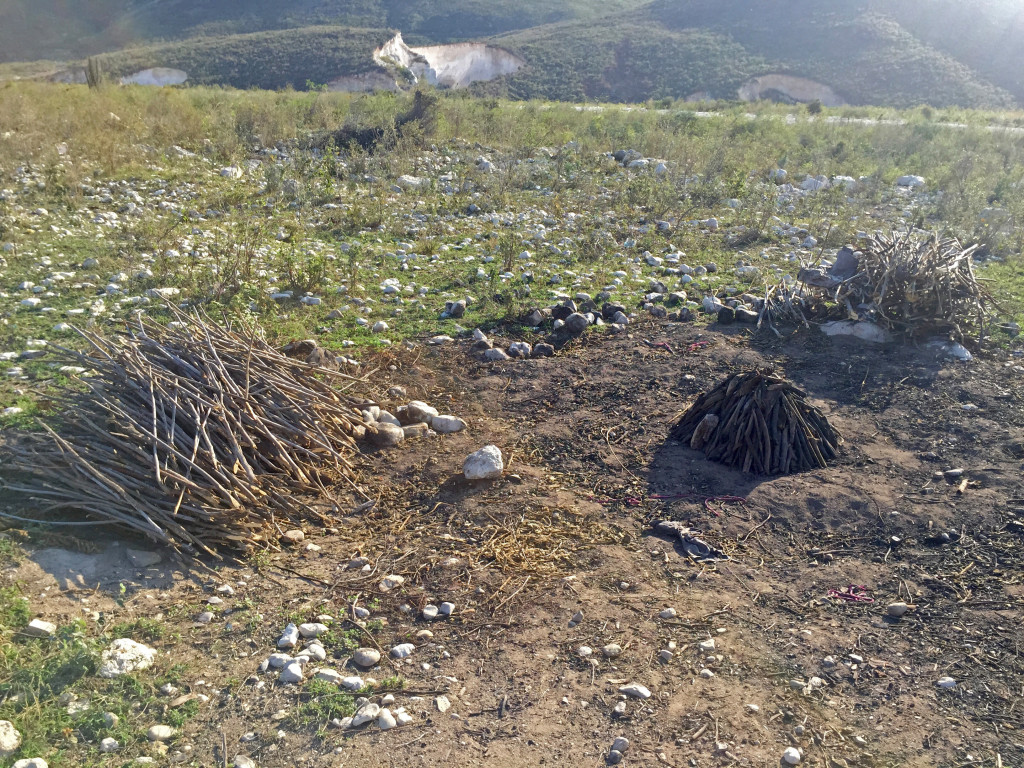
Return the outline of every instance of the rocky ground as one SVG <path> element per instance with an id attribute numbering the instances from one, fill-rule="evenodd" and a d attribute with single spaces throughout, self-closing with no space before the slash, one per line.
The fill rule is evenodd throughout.
<path id="1" fill-rule="evenodd" d="M 132 674 L 154 686 L 154 698 L 132 714 L 135 736 L 103 758 L 102 726 L 82 742 L 52 744 L 52 764 L 80 749 L 103 765 L 153 758 L 188 764 L 377 766 L 452 763 L 507 765 L 773 765 L 798 758 L 803 765 L 1015 765 L 1024 758 L 1018 625 L 1021 606 L 1022 527 L 1017 510 L 1024 439 L 1018 366 L 1006 355 L 961 363 L 937 359 L 933 349 L 902 346 L 871 348 L 805 330 L 771 343 L 739 326 L 698 328 L 651 319 L 617 336 L 584 336 L 548 359 L 482 363 L 467 343 L 387 354 L 388 382 L 397 396 L 435 402 L 469 422 L 465 430 L 360 456 L 359 469 L 380 495 L 371 508 L 340 507 L 330 527 L 309 526 L 279 553 L 207 569 L 185 566 L 143 544 L 91 536 L 93 552 L 71 551 L 44 536 L 26 541 L 24 559 L 5 568 L 4 581 L 21 584 L 33 614 L 60 627 L 77 618 L 101 627 L 129 621 L 130 636 L 156 651 L 151 667 Z M 788 477 L 756 478 L 712 463 L 666 436 L 673 418 L 692 397 L 736 369 L 770 364 L 806 391 L 846 437 L 842 457 L 832 468 Z M 658 518 L 685 522 L 730 559 L 700 564 L 651 526 Z M 461 474 L 464 458 L 487 442 L 501 448 L 506 469 L 500 479 L 469 481 Z M 155 687 L 173 665 L 177 682 Z M 282 639 L 290 622 L 302 636 Z M 78 700 L 81 712 L 102 704 Z"/>

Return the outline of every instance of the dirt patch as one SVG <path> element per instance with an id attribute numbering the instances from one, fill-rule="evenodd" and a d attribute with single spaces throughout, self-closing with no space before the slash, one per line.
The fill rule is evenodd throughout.
<path id="1" fill-rule="evenodd" d="M 188 74 L 182 70 L 160 67 L 143 70 L 128 76 L 122 77 L 120 81 L 122 85 L 172 86 L 184 84 L 188 79 Z"/>
<path id="2" fill-rule="evenodd" d="M 210 698 L 182 735 L 196 757 L 219 765 L 222 729 L 229 754 L 248 753 L 262 766 L 470 764 L 512 766 L 601 764 L 615 736 L 629 737 L 628 765 L 776 764 L 787 745 L 801 748 L 805 765 L 996 765 L 1024 761 L 1020 699 L 1024 670 L 1018 651 L 1024 547 L 1013 504 L 1021 502 L 1024 387 L 998 358 L 949 365 L 922 348 L 873 348 L 804 331 L 781 342 L 679 324 L 641 325 L 621 336 L 587 336 L 551 359 L 481 364 L 463 347 L 390 353 L 392 383 L 469 420 L 468 432 L 361 458 L 360 468 L 382 493 L 375 509 L 354 513 L 342 503 L 334 531 L 306 531 L 318 549 L 278 554 L 258 563 L 219 567 L 216 577 L 174 578 L 139 571 L 117 612 L 127 615 L 163 614 L 181 636 L 160 649 L 185 661 Z M 383 648 L 428 628 L 434 635 L 394 670 L 408 682 L 397 698 L 415 717 L 404 729 L 349 734 L 290 717 L 309 697 L 255 673 L 288 617 L 345 616 L 355 600 L 372 603 Z M 671 423 L 692 399 L 730 373 L 751 365 L 771 365 L 805 391 L 845 436 L 843 455 L 828 469 L 786 477 L 755 477 L 718 465 L 667 437 Z M 220 581 L 235 586 L 228 606 L 254 599 L 263 617 L 233 630 L 174 617 L 176 606 L 199 605 Z M 652 519 L 686 522 L 732 558 L 716 564 L 692 564 L 671 540 L 651 534 Z M 503 481 L 474 484 L 459 477 L 463 457 L 485 443 L 501 445 L 509 467 Z M 4 577 L 23 581 L 30 595 L 53 580 L 27 564 Z M 451 620 L 426 623 L 417 609 L 444 599 L 456 604 Z M 618 714 L 619 687 L 632 681 L 651 689 L 651 699 L 629 699 Z M 887 619 L 884 606 L 898 599 L 916 606 L 901 620 Z M 406 576 L 403 589 L 382 593 L 376 585 L 387 572 Z M 850 585 L 864 585 L 873 603 L 837 598 Z M 935 471 L 962 468 L 966 485 L 935 478 Z M 442 715 L 432 700 L 443 692 L 454 706 Z M 347 568 L 354 556 L 366 556 L 369 572 Z M 950 691 L 936 685 L 946 674 L 957 681 Z M 615 658 L 601 655 L 609 643 L 623 649 Z M 577 652 L 592 647 L 595 665 Z"/>
<path id="3" fill-rule="evenodd" d="M 412 73 L 416 81 L 425 80 L 432 85 L 448 87 L 465 87 L 474 82 L 491 80 L 517 71 L 525 62 L 519 57 L 501 48 L 478 43 L 462 43 L 421 47 L 406 46 L 400 32 L 395 37 L 374 53 L 374 60 L 383 65 L 399 65 Z"/>
<path id="4" fill-rule="evenodd" d="M 740 87 L 738 95 L 742 101 L 755 101 L 767 97 L 774 92 L 781 95 L 784 99 L 799 103 L 804 103 L 816 100 L 826 107 L 844 106 L 847 102 L 827 85 L 810 79 L 789 75 L 769 74 L 753 78 Z"/>

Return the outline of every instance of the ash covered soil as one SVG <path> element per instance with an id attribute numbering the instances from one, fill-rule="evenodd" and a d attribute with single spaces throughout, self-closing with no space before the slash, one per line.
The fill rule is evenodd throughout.
<path id="1" fill-rule="evenodd" d="M 147 640 L 158 652 L 157 669 L 178 665 L 178 683 L 150 704 L 139 722 L 166 723 L 176 708 L 192 707 L 172 740 L 150 745 L 145 738 L 104 759 L 119 766 L 140 755 L 195 765 L 221 765 L 245 756 L 259 766 L 604 765 L 616 737 L 629 739 L 621 763 L 639 766 L 778 765 L 787 747 L 800 751 L 803 766 L 1010 766 L 1024 763 L 1024 664 L 1020 656 L 1024 512 L 1024 419 L 1019 367 L 1003 352 L 955 364 L 915 346 L 869 347 L 802 328 L 780 341 L 734 327 L 704 329 L 648 319 L 618 336 L 594 334 L 575 341 L 553 358 L 483 364 L 464 346 L 385 352 L 379 361 L 390 385 L 469 421 L 469 430 L 358 456 L 357 466 L 377 505 L 357 512 L 341 492 L 329 527 L 307 526 L 303 543 L 234 563 L 186 568 L 163 551 L 160 562 L 143 568 L 129 563 L 125 547 L 153 551 L 147 544 L 99 537 L 72 552 L 63 538 L 36 534 L 26 542 L 28 557 L 2 574 L 5 583 L 19 582 L 40 616 L 54 622 L 151 620 L 167 628 Z M 827 469 L 785 477 L 756 478 L 716 464 L 667 437 L 673 421 L 697 395 L 733 372 L 770 365 L 806 392 L 846 439 L 839 461 Z M 375 723 L 343 731 L 329 722 L 352 712 L 344 695 L 328 696 L 311 682 L 318 668 L 378 680 L 378 692 L 362 694 L 378 705 L 388 689 L 413 720 L 386 732 Z M 324 615 L 326 659 L 305 667 L 306 683 L 285 684 L 260 669 L 288 621 L 314 622 Z M 674 542 L 651 531 L 658 518 L 685 522 L 731 558 L 719 563 L 693 563 Z M 464 457 L 488 442 L 502 447 L 507 465 L 503 480 L 470 483 L 459 475 Z M 351 659 L 356 644 L 384 651 L 378 669 L 359 670 Z M 455 605 L 452 617 L 426 620 L 422 609 L 446 601 Z M 861 585 L 872 602 L 829 597 Z M 405 642 L 415 647 L 406 659 L 389 660 L 388 650 Z M 221 600 L 208 624 L 197 621 L 212 596 Z M 895 601 L 912 605 L 900 620 L 886 615 Z M 651 692 L 646 700 L 619 692 L 632 683 Z M 383 592 L 380 582 L 388 575 L 404 576 L 402 585 Z"/>

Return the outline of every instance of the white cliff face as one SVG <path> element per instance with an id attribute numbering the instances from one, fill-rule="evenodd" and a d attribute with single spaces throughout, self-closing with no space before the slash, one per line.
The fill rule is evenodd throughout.
<path id="1" fill-rule="evenodd" d="M 433 85 L 448 87 L 464 87 L 473 82 L 491 80 L 517 71 L 525 62 L 517 56 L 501 48 L 478 43 L 464 43 L 419 47 L 411 47 L 405 44 L 400 32 L 374 53 L 374 60 L 383 65 L 397 65 L 408 69 L 417 81 L 424 80 Z"/>
<path id="2" fill-rule="evenodd" d="M 121 85 L 128 85 L 170 86 L 184 84 L 188 78 L 187 73 L 182 70 L 158 67 L 141 71 L 129 76 L 121 78 Z"/>
<path id="3" fill-rule="evenodd" d="M 745 101 L 753 101 L 759 99 L 764 92 L 771 91 L 777 91 L 786 95 L 797 102 L 807 102 L 819 100 L 825 107 L 842 106 L 847 103 L 827 85 L 805 78 L 780 74 L 769 74 L 751 79 L 740 88 L 738 94 L 739 98 Z"/>

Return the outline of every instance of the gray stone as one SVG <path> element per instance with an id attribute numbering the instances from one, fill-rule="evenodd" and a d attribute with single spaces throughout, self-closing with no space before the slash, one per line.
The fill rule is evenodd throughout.
<path id="1" fill-rule="evenodd" d="M 620 763 L 623 759 L 623 753 L 617 750 L 611 749 L 607 757 L 607 763 L 611 765 L 616 765 Z"/>
<path id="2" fill-rule="evenodd" d="M 381 656 L 381 652 L 373 648 L 367 648 L 363 647 L 356 650 L 353 654 L 353 661 L 358 665 L 362 667 L 371 667 L 379 663 Z"/>
<path id="3" fill-rule="evenodd" d="M 101 753 L 110 753 L 118 751 L 120 749 L 120 745 L 118 741 L 111 737 L 106 737 L 101 740 L 99 747 Z"/>
<path id="4" fill-rule="evenodd" d="M 395 447 L 405 440 L 405 434 L 402 427 L 391 424 L 383 423 L 375 423 L 373 428 L 367 430 L 368 439 L 372 445 L 381 448 Z"/>
<path id="5" fill-rule="evenodd" d="M 590 323 L 585 316 L 579 313 L 571 313 L 565 320 L 565 326 L 566 331 L 573 335 L 579 335 L 584 333 Z"/>
<path id="6" fill-rule="evenodd" d="M 439 607 L 439 614 L 442 616 L 452 616 L 455 610 L 455 605 L 450 602 L 442 602 Z"/>
<path id="7" fill-rule="evenodd" d="M 428 604 L 424 606 L 422 612 L 423 618 L 427 620 L 432 620 L 437 618 L 438 614 L 438 607 L 432 604 Z"/>
<path id="8" fill-rule="evenodd" d="M 625 753 L 629 749 L 630 743 L 627 737 L 617 737 L 613 742 L 611 749 L 615 750 L 621 753 Z"/>
<path id="9" fill-rule="evenodd" d="M 161 554 L 157 552 L 127 548 L 126 555 L 131 563 L 136 567 L 141 568 L 149 567 L 158 564 L 162 558 Z"/>
<path id="10" fill-rule="evenodd" d="M 546 343 L 541 343 L 533 346 L 532 355 L 535 358 L 552 357 L 555 352 L 553 345 Z"/>

